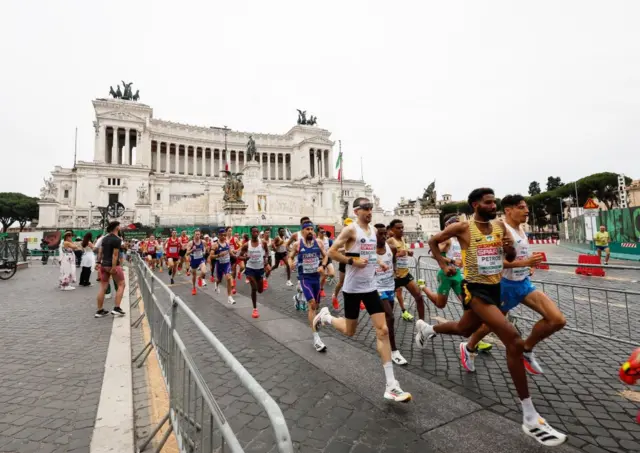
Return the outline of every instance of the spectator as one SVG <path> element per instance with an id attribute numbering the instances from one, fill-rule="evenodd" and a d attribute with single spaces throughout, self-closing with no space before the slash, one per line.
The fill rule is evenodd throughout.
<path id="1" fill-rule="evenodd" d="M 95 265 L 95 255 L 93 251 L 94 245 L 92 242 L 92 232 L 87 232 L 84 237 L 82 241 L 81 245 L 83 252 L 81 263 L 82 270 L 80 275 L 80 279 L 79 286 L 93 286 L 90 282 L 90 277 L 92 269 Z"/>
<path id="2" fill-rule="evenodd" d="M 74 265 L 75 261 L 75 257 L 74 253 L 78 247 L 77 245 L 72 242 L 72 231 L 66 231 L 64 236 L 60 251 L 60 267 L 59 288 L 66 291 L 76 289 L 71 284 L 76 282 L 76 271 Z"/>

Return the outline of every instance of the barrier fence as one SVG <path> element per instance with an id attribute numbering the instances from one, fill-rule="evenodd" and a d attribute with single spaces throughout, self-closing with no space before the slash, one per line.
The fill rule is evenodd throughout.
<path id="1" fill-rule="evenodd" d="M 27 244 L 23 242 L 19 242 L 18 240 L 12 240 L 0 239 L 0 261 L 4 261 L 17 263 L 26 262 L 29 253 L 28 251 Z"/>
<path id="2" fill-rule="evenodd" d="M 585 284 L 579 280 L 575 282 L 561 282 L 539 277 L 546 271 L 538 269 L 530 280 L 557 304 L 567 321 L 565 329 L 592 336 L 635 346 L 640 342 L 640 291 L 615 289 L 597 285 L 597 277 L 590 277 L 593 284 Z M 421 256 L 416 260 L 415 279 L 424 280 L 426 285 L 434 291 L 437 287 L 437 273 L 439 269 L 434 259 L 427 256 Z M 425 303 L 430 316 L 456 320 L 462 316 L 463 308 L 456 295 L 450 292 L 448 303 L 444 310 L 436 309 L 432 303 Z M 540 320 L 540 315 L 522 304 L 509 313 L 513 319 L 529 326 Z M 626 266 L 605 266 L 547 262 L 550 266 L 567 267 L 603 267 L 607 270 L 611 269 L 637 271 L 640 281 L 640 267 Z M 411 295 L 406 295 L 404 300 L 413 301 Z"/>
<path id="3" fill-rule="evenodd" d="M 155 350 L 169 395 L 170 410 L 149 436 L 139 447 L 143 452 L 166 422 L 170 422 L 181 452 L 244 451 L 234 432 L 215 399 L 185 341 L 204 343 L 208 349 L 206 354 L 209 359 L 219 358 L 215 368 L 226 366 L 235 374 L 235 378 L 262 407 L 270 422 L 278 451 L 282 453 L 293 453 L 293 446 L 287 425 L 280 408 L 265 390 L 181 299 L 156 277 L 138 255 L 132 255 L 132 293 L 139 289 L 140 297 L 131 305 L 134 309 L 142 299 L 145 311 L 131 326 L 138 327 L 146 315 L 151 334 L 151 340 L 133 360 L 140 367 L 151 352 Z M 159 453 L 172 431 L 168 429 L 155 451 Z"/>

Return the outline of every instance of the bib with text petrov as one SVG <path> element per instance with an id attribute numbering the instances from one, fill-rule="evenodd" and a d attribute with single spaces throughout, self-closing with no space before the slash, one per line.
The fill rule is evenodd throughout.
<path id="1" fill-rule="evenodd" d="M 494 242 L 492 243 L 482 244 L 477 247 L 477 254 L 478 274 L 483 275 L 492 275 L 500 273 L 503 269 L 502 248 L 500 242 Z M 487 241 L 489 241 L 491 236 L 487 236 Z"/>

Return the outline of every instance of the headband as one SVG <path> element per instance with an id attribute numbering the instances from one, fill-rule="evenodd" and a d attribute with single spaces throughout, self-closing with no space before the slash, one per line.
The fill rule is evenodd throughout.
<path id="1" fill-rule="evenodd" d="M 306 222 L 302 224 L 302 228 L 304 229 L 306 228 L 313 227 L 313 223 L 311 222 Z"/>

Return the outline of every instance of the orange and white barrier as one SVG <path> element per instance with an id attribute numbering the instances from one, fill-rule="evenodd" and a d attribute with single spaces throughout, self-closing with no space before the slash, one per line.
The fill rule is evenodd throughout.
<path id="1" fill-rule="evenodd" d="M 557 244 L 559 240 L 555 239 L 529 239 L 529 244 Z"/>

